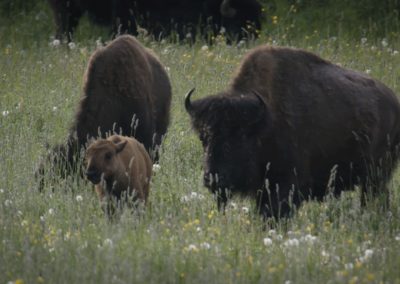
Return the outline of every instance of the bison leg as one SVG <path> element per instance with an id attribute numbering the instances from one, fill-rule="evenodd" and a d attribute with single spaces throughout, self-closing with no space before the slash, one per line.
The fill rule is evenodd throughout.
<path id="1" fill-rule="evenodd" d="M 217 202 L 218 211 L 222 211 L 224 214 L 227 203 L 231 196 L 231 194 L 230 190 L 226 188 L 224 189 L 219 188 L 215 193 L 215 195 Z"/>
<path id="2" fill-rule="evenodd" d="M 79 20 L 82 15 L 82 11 L 74 3 L 74 1 L 67 1 L 49 0 L 51 7 L 53 11 L 55 22 L 57 27 L 56 38 L 61 40 L 63 36 L 67 36 L 68 41 L 72 41 L 72 34 L 78 24 Z"/>

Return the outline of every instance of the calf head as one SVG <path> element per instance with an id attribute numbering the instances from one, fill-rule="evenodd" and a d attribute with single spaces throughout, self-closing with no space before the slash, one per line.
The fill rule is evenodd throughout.
<path id="1" fill-rule="evenodd" d="M 219 207 L 226 204 L 228 198 L 231 193 L 254 194 L 262 187 L 266 165 L 262 165 L 263 142 L 268 132 L 270 122 L 268 109 L 261 96 L 254 92 L 244 95 L 233 95 L 224 93 L 190 102 L 190 97 L 194 89 L 186 95 L 185 107 L 191 118 L 193 126 L 198 134 L 204 148 L 204 185 L 210 189 L 212 193 L 217 194 Z"/>
<path id="2" fill-rule="evenodd" d="M 121 171 L 121 164 L 118 159 L 118 154 L 123 150 L 126 145 L 127 141 L 111 141 L 104 139 L 99 139 L 91 144 L 88 148 L 86 152 L 86 171 L 85 173 L 89 181 L 90 181 L 94 184 L 98 184 L 103 180 L 112 185 L 112 183 L 116 174 Z"/>

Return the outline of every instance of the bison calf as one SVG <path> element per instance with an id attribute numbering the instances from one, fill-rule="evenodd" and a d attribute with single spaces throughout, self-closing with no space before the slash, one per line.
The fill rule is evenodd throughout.
<path id="1" fill-rule="evenodd" d="M 104 138 L 111 134 L 120 134 L 126 136 L 133 136 L 141 142 L 154 160 L 158 160 L 158 149 L 169 124 L 171 97 L 171 86 L 165 68 L 154 54 L 143 46 L 133 36 L 125 35 L 119 37 L 103 48 L 99 49 L 91 56 L 85 73 L 83 93 L 76 112 L 74 121 L 69 132 L 67 142 L 63 145 L 58 145 L 54 147 L 49 156 L 40 166 L 37 175 L 43 188 L 43 176 L 45 172 L 45 165 L 50 161 L 56 170 L 64 177 L 74 173 L 78 170 L 81 159 L 80 153 L 84 150 L 89 139 L 100 137 Z"/>
<path id="2" fill-rule="evenodd" d="M 106 139 L 101 139 L 97 140 L 90 145 L 86 152 L 86 177 L 95 185 L 95 189 L 100 200 L 105 207 L 108 214 L 112 215 L 114 206 L 112 204 L 113 200 L 117 202 L 131 200 L 132 202 L 139 201 L 146 203 L 149 193 L 149 186 L 152 170 L 152 165 L 151 160 L 143 145 L 133 138 L 118 135 L 114 135 Z"/>
<path id="3" fill-rule="evenodd" d="M 192 91 L 187 94 L 185 104 L 187 110 L 203 144 L 205 154 L 204 183 L 213 193 L 218 194 L 218 207 L 223 207 L 232 193 L 256 197 L 258 210 L 266 217 L 288 216 L 292 205 L 296 208 L 303 200 L 312 199 L 322 200 L 330 192 L 335 196 L 357 184 L 361 187 L 362 205 L 368 195 L 388 194 L 386 185 L 398 160 L 398 148 L 400 140 L 400 105 L 397 97 L 388 87 L 366 75 L 337 66 L 311 53 L 296 49 L 261 46 L 251 51 L 245 58 L 227 90 L 216 95 L 190 102 Z"/>

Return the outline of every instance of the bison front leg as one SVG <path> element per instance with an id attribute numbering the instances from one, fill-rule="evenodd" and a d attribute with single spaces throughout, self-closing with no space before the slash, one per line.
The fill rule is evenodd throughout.
<path id="1" fill-rule="evenodd" d="M 217 203 L 218 211 L 222 211 L 224 214 L 227 203 L 231 196 L 231 191 L 227 188 L 223 189 L 219 188 L 214 194 L 217 201 Z"/>

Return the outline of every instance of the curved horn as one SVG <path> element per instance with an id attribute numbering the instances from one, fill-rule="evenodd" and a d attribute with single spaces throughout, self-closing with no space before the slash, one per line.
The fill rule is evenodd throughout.
<path id="1" fill-rule="evenodd" d="M 195 90 L 195 88 L 192 88 L 185 96 L 185 108 L 186 110 L 189 114 L 192 113 L 193 109 L 192 102 L 191 104 L 190 98 L 192 94 Z"/>
<path id="2" fill-rule="evenodd" d="M 254 90 L 252 90 L 252 93 L 256 96 L 260 103 L 263 107 L 266 107 L 266 104 L 264 100 L 261 95 L 260 95 L 258 91 Z"/>
<path id="3" fill-rule="evenodd" d="M 221 4 L 220 9 L 220 13 L 221 11 L 222 16 L 229 18 L 233 18 L 236 15 L 237 11 L 237 10 L 232 7 L 230 1 L 231 0 L 224 0 Z"/>

